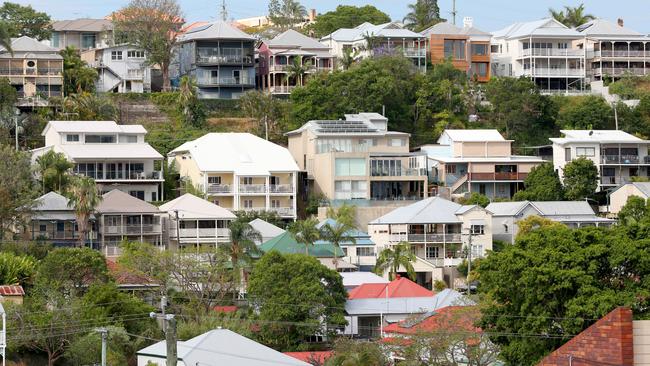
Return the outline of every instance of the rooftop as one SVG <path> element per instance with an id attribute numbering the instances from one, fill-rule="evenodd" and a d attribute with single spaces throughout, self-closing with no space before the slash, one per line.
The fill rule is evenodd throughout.
<path id="1" fill-rule="evenodd" d="M 344 287 L 355 287 L 364 284 L 386 284 L 390 282 L 384 278 L 377 275 L 371 272 L 341 272 L 340 274 L 343 280 Z"/>
<path id="2" fill-rule="evenodd" d="M 380 114 L 372 112 L 354 114 L 345 114 L 345 120 L 313 120 L 309 121 L 299 128 L 295 130 L 286 133 L 287 136 L 301 133 L 307 130 L 311 131 L 314 135 L 323 136 L 355 135 L 360 136 L 383 136 L 389 134 L 409 135 L 406 133 L 391 131 L 387 131 L 387 127 L 388 119 Z"/>
<path id="3" fill-rule="evenodd" d="M 409 319 L 396 323 L 390 324 L 384 328 L 384 332 L 388 333 L 407 334 L 413 334 L 419 332 L 451 331 L 472 332 L 480 332 L 480 329 L 473 324 L 480 319 L 480 314 L 476 306 L 447 306 L 428 313 L 417 319 Z"/>
<path id="4" fill-rule="evenodd" d="M 114 189 L 104 194 L 101 201 L 95 210 L 101 214 L 155 214 L 160 213 L 160 210 L 155 206 L 119 190 Z"/>
<path id="5" fill-rule="evenodd" d="M 375 245 L 371 239 L 369 234 L 360 230 L 354 228 L 347 231 L 346 234 L 347 235 L 355 238 L 355 242 L 345 242 L 339 243 L 342 245 L 371 246 Z M 325 225 L 329 225 L 335 229 L 339 224 L 333 219 L 329 218 L 322 221 L 317 224 L 317 228 L 320 229 Z M 322 239 L 315 242 L 317 244 L 328 244 L 330 243 Z"/>
<path id="6" fill-rule="evenodd" d="M 485 209 L 492 212 L 493 216 L 516 216 L 522 213 L 526 208 L 530 207 L 534 210 L 541 216 L 560 221 L 578 221 L 585 220 L 592 221 L 613 222 L 614 220 L 598 217 L 594 212 L 588 202 L 584 201 L 518 201 L 514 202 L 492 202 Z"/>
<path id="7" fill-rule="evenodd" d="M 267 176 L 274 172 L 295 172 L 299 169 L 294 159 L 286 148 L 263 139 L 249 133 L 209 133 L 199 138 L 185 143 L 170 152 L 168 156 L 172 157 L 178 154 L 189 153 L 197 165 L 199 170 L 205 172 L 232 172 L 238 175 L 257 176 Z"/>
<path id="8" fill-rule="evenodd" d="M 55 21 L 52 25 L 54 31 L 67 31 L 90 32 L 99 32 L 107 30 L 113 30 L 113 24 L 110 20 L 104 19 L 100 19 L 80 18 L 82 19 L 67 20 Z"/>
<path id="9" fill-rule="evenodd" d="M 501 30 L 492 33 L 494 38 L 513 39 L 517 39 L 527 37 L 541 37 L 558 38 L 577 39 L 584 36 L 575 30 L 567 27 L 563 24 L 552 18 L 546 18 L 544 19 L 526 22 L 517 22 Z"/>
<path id="10" fill-rule="evenodd" d="M 491 34 L 478 29 L 472 26 L 468 27 L 459 27 L 451 23 L 447 22 L 440 22 L 426 29 L 420 33 L 426 36 L 435 35 L 457 35 L 480 36 L 491 36 Z"/>
<path id="11" fill-rule="evenodd" d="M 550 138 L 551 141 L 555 143 L 562 144 L 574 142 L 614 143 L 650 143 L 650 141 L 642 139 L 620 130 L 559 130 L 565 137 L 555 138 Z"/>
<path id="12" fill-rule="evenodd" d="M 495 129 L 445 129 L 438 141 L 440 143 L 443 141 L 450 140 L 454 142 L 483 142 L 508 141 Z"/>
<path id="13" fill-rule="evenodd" d="M 141 134 L 146 134 L 147 132 L 145 128 L 141 125 L 120 125 L 113 121 L 49 121 L 41 135 L 44 136 L 50 128 L 59 133 L 118 133 Z"/>
<path id="14" fill-rule="evenodd" d="M 171 214 L 177 212 L 178 212 L 178 219 L 235 219 L 236 217 L 232 212 L 213 203 L 189 193 L 187 193 L 179 197 L 160 206 L 159 209 Z"/>
<path id="15" fill-rule="evenodd" d="M 4 48 L 0 46 L 0 58 L 15 58 L 13 59 L 27 58 L 59 60 L 63 59 L 58 50 L 42 43 L 33 38 L 26 36 L 11 39 L 11 44 L 13 55 Z"/>
<path id="16" fill-rule="evenodd" d="M 463 205 L 438 197 L 431 197 L 426 199 L 421 200 L 409 205 L 397 208 L 389 213 L 370 222 L 369 224 L 419 224 L 442 223 L 460 223 L 463 221 L 457 216 L 480 206 L 474 205 Z"/>
<path id="17" fill-rule="evenodd" d="M 190 29 L 178 37 L 178 42 L 186 42 L 198 40 L 224 39 L 229 40 L 240 40 L 255 41 L 254 37 L 246 33 L 226 22 L 222 21 L 216 21 L 206 24 L 197 26 Z"/>
<path id="18" fill-rule="evenodd" d="M 259 218 L 257 218 L 249 223 L 254 229 L 260 233 L 263 238 L 273 238 L 278 236 L 284 233 L 286 231 L 270 223 Z"/>
<path id="19" fill-rule="evenodd" d="M 348 297 L 350 299 L 384 298 L 421 297 L 431 297 L 435 295 L 430 291 L 407 278 L 398 276 L 396 279 L 387 284 L 383 283 L 368 283 L 362 284 L 350 291 Z"/>
<path id="20" fill-rule="evenodd" d="M 329 47 L 315 39 L 305 35 L 292 29 L 290 29 L 278 35 L 274 38 L 265 42 L 269 47 L 276 48 L 299 48 L 304 49 L 325 50 L 329 50 Z"/>
<path id="21" fill-rule="evenodd" d="M 392 22 L 376 25 L 366 22 L 354 28 L 341 28 L 322 38 L 321 41 L 328 39 L 331 39 L 337 41 L 346 41 L 350 42 L 363 40 L 366 35 L 378 37 L 405 38 L 413 38 L 420 39 L 424 37 L 423 35 L 404 28 L 397 23 Z"/>
<path id="22" fill-rule="evenodd" d="M 648 40 L 648 37 L 640 33 L 620 25 L 617 23 L 601 18 L 597 18 L 582 25 L 576 28 L 577 31 L 583 34 L 591 37 L 602 38 L 618 37 L 629 38 L 639 38 Z"/>
<path id="23" fill-rule="evenodd" d="M 283 254 L 305 254 L 305 245 L 297 242 L 291 233 L 285 231 L 284 233 L 260 245 L 259 249 L 264 252 L 277 251 Z M 345 256 L 344 255 L 343 251 L 339 248 L 329 243 L 316 243 L 308 246 L 308 252 L 311 256 L 323 258 L 333 258 L 336 251 L 338 258 Z"/>
<path id="24" fill-rule="evenodd" d="M 76 220 L 76 216 L 73 208 L 68 205 L 69 199 L 56 192 L 52 191 L 45 194 L 36 199 L 36 203 L 31 216 L 32 220 Z"/>
<path id="25" fill-rule="evenodd" d="M 345 306 L 346 312 L 350 315 L 373 315 L 381 313 L 388 314 L 425 314 L 447 306 L 458 305 L 475 305 L 472 301 L 456 291 L 449 289 L 445 289 L 434 296 L 422 297 L 375 298 L 355 299 L 348 299 Z"/>
<path id="26" fill-rule="evenodd" d="M 615 189 L 614 191 L 616 191 L 630 184 L 637 188 L 640 191 L 647 197 L 650 197 L 650 182 L 632 182 L 620 186 Z"/>

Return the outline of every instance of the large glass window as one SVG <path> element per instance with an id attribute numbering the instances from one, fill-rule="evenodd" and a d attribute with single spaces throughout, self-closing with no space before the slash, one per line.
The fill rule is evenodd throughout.
<path id="1" fill-rule="evenodd" d="M 370 160 L 371 172 L 371 176 L 402 176 L 402 168 L 400 160 L 390 160 Z"/>
<path id="2" fill-rule="evenodd" d="M 581 157 L 594 157 L 595 155 L 595 148 L 593 147 L 576 147 L 576 156 Z"/>
<path id="3" fill-rule="evenodd" d="M 471 47 L 472 55 L 482 56 L 487 55 L 487 47 L 489 47 L 485 44 L 472 44 Z"/>
<path id="4" fill-rule="evenodd" d="M 122 143 L 137 143 L 137 135 L 120 135 L 119 138 L 119 142 Z"/>
<path id="5" fill-rule="evenodd" d="M 335 199 L 365 199 L 367 195 L 367 185 L 366 181 L 335 181 Z"/>
<path id="6" fill-rule="evenodd" d="M 472 71 L 472 75 L 477 75 L 481 77 L 486 77 L 487 75 L 487 63 L 472 63 L 471 67 Z"/>
<path id="7" fill-rule="evenodd" d="M 66 141 L 69 142 L 79 142 L 79 135 L 77 134 L 67 134 L 66 137 Z"/>
<path id="8" fill-rule="evenodd" d="M 352 139 L 317 139 L 317 153 L 340 152 L 352 152 L 353 150 L 352 143 Z"/>
<path id="9" fill-rule="evenodd" d="M 337 158 L 335 161 L 335 176 L 366 176 L 366 160 L 362 158 Z"/>
<path id="10" fill-rule="evenodd" d="M 96 35 L 93 33 L 83 33 L 81 36 L 81 46 L 83 49 L 94 48 L 95 48 L 96 39 Z"/>
<path id="11" fill-rule="evenodd" d="M 444 54 L 446 58 L 451 58 L 457 60 L 462 60 L 466 59 L 465 52 L 466 44 L 466 40 L 444 40 Z"/>
<path id="12" fill-rule="evenodd" d="M 121 51 L 111 51 L 111 60 L 122 60 L 123 58 L 123 52 Z"/>
<path id="13" fill-rule="evenodd" d="M 52 47 L 59 48 L 60 40 L 60 34 L 57 32 L 52 32 L 51 39 L 51 45 Z"/>
<path id="14" fill-rule="evenodd" d="M 115 143 L 115 136 L 113 135 L 86 135 L 85 138 L 85 142 L 88 143 Z"/>

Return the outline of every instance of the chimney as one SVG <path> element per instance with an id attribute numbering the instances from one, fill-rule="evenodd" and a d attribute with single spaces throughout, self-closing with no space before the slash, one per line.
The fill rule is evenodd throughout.
<path id="1" fill-rule="evenodd" d="M 622 18 L 618 18 L 617 21 L 618 26 L 623 27 L 624 27 L 624 20 Z"/>
<path id="2" fill-rule="evenodd" d="M 316 18 L 316 10 L 314 9 L 310 9 L 308 16 L 310 22 L 314 22 Z"/>
<path id="3" fill-rule="evenodd" d="M 473 17 L 464 17 L 463 22 L 463 27 L 468 28 L 474 27 L 473 26 Z"/>

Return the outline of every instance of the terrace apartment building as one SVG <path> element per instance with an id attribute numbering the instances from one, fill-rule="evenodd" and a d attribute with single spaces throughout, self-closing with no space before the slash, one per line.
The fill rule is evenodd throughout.
<path id="1" fill-rule="evenodd" d="M 620 130 L 560 130 L 564 137 L 556 138 L 551 138 L 553 153 L 553 164 L 562 179 L 564 166 L 572 160 L 582 157 L 592 160 L 598 169 L 599 173 L 599 191 L 607 191 L 631 181 L 633 177 L 649 178 L 650 158 L 648 152 L 650 141 L 644 140 Z"/>
<path id="2" fill-rule="evenodd" d="M 430 59 L 433 64 L 441 63 L 448 59 L 458 69 L 466 73 L 472 78 L 480 82 L 486 82 L 490 80 L 491 67 L 490 62 L 491 38 L 491 34 L 480 30 L 473 26 L 473 19 L 470 17 L 465 17 L 462 29 L 448 22 L 439 23 L 421 32 L 425 36 L 429 39 L 428 44 L 430 55 Z"/>
<path id="3" fill-rule="evenodd" d="M 102 194 L 117 188 L 133 196 L 146 201 L 159 201 L 163 199 L 162 155 L 143 140 L 147 132 L 142 125 L 119 125 L 112 121 L 49 121 L 42 133 L 45 138 L 45 146 L 32 151 L 32 161 L 51 150 L 62 153 L 67 159 L 75 164 L 73 172 L 94 178 Z"/>
<path id="4" fill-rule="evenodd" d="M 435 145 L 425 145 L 419 148 L 428 155 L 432 178 L 441 186 L 447 187 L 452 195 L 463 195 L 467 193 L 476 192 L 486 195 L 491 198 L 511 198 L 518 190 L 522 189 L 524 180 L 533 167 L 543 163 L 542 159 L 538 157 L 512 155 L 512 140 L 507 140 L 496 130 L 489 130 L 478 129 L 474 130 L 445 130 Z"/>
<path id="5" fill-rule="evenodd" d="M 209 133 L 199 138 L 185 143 L 170 152 L 168 156 L 170 164 L 174 163 L 179 171 L 182 178 L 206 194 L 209 200 L 215 204 L 232 211 L 274 211 L 285 220 L 296 220 L 297 176 L 299 169 L 291 155 L 287 149 L 249 133 Z"/>
<path id="6" fill-rule="evenodd" d="M 181 76 L 189 76 L 196 79 L 199 99 L 237 99 L 245 92 L 255 88 L 255 61 L 254 52 L 255 38 L 223 21 L 217 21 L 187 29 L 178 38 L 174 59 L 170 68 L 171 82 L 177 86 Z"/>
<path id="7" fill-rule="evenodd" d="M 459 277 L 454 268 L 460 264 L 465 257 L 465 250 L 471 248 L 472 258 L 483 257 L 487 251 L 492 249 L 492 214 L 478 205 L 463 205 L 438 197 L 431 197 L 397 209 L 368 223 L 368 231 L 372 240 L 377 245 L 378 255 L 385 249 L 403 242 L 408 242 L 416 256 L 416 260 L 413 264 L 419 284 L 430 289 L 434 280 L 443 280 L 450 286 L 454 286 L 455 278 Z"/>
<path id="8" fill-rule="evenodd" d="M 258 83 L 259 87 L 276 95 L 288 95 L 295 87 L 304 85 L 310 74 L 321 71 L 334 71 L 335 56 L 330 53 L 329 47 L 317 40 L 304 35 L 292 29 L 289 29 L 270 40 L 261 42 L 258 47 L 259 61 L 257 69 L 259 79 Z M 304 69 L 304 75 L 293 75 L 292 69 L 297 64 Z"/>
<path id="9" fill-rule="evenodd" d="M 388 200 L 419 199 L 427 196 L 426 155 L 409 152 L 409 134 L 400 132 L 388 131 L 388 119 L 377 113 L 345 114 L 345 120 L 314 120 L 308 122 L 298 129 L 287 133 L 289 150 L 301 170 L 307 171 L 310 188 L 332 200 Z"/>
<path id="10" fill-rule="evenodd" d="M 586 50 L 574 47 L 574 43 L 584 38 L 583 34 L 567 27 L 553 18 L 548 18 L 536 21 L 516 23 L 493 33 L 491 54 L 492 60 L 492 75 L 499 76 L 519 77 L 524 76 L 531 78 L 543 93 L 574 93 L 583 92 L 585 87 L 586 69 L 585 64 Z"/>
<path id="11" fill-rule="evenodd" d="M 95 48 L 103 48 L 112 45 L 114 41 L 113 32 L 114 27 L 112 21 L 105 19 L 93 19 L 83 18 L 85 19 L 65 20 L 57 21 L 52 24 L 53 31 L 49 43 L 51 47 L 60 50 L 69 47 L 74 47 L 78 50 L 82 51 Z"/>
<path id="12" fill-rule="evenodd" d="M 587 74 L 591 80 L 602 80 L 607 77 L 616 78 L 627 74 L 641 76 L 650 73 L 650 37 L 625 27 L 622 18 L 615 23 L 605 19 L 595 19 L 576 28 L 579 33 L 585 38 L 577 43 L 578 48 L 585 48 L 587 57 Z"/>
<path id="13" fill-rule="evenodd" d="M 403 55 L 412 61 L 415 66 L 421 71 L 426 71 L 427 52 L 426 47 L 426 36 L 416 33 L 404 28 L 401 24 L 393 22 L 376 25 L 366 22 L 354 28 L 341 28 L 326 36 L 321 38 L 320 42 L 326 44 L 337 58 L 342 58 L 348 51 L 358 59 L 367 58 L 372 56 L 398 53 Z"/>
<path id="14" fill-rule="evenodd" d="M 11 39 L 12 53 L 0 46 L 0 78 L 6 77 L 12 86 L 17 90 L 19 99 L 19 106 L 38 105 L 47 105 L 47 98 L 62 96 L 63 84 L 63 59 L 57 50 L 27 36 Z"/>
<path id="15" fill-rule="evenodd" d="M 126 44 L 121 45 L 110 46 L 99 48 L 95 48 L 81 52 L 81 58 L 91 67 L 97 69 L 98 73 L 98 79 L 95 85 L 97 92 L 127 93 L 131 92 L 136 93 L 151 92 L 151 66 L 147 64 L 147 60 L 145 51 Z"/>

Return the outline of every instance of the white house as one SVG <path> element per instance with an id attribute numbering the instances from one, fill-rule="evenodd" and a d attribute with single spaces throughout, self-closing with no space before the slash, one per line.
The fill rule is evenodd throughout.
<path id="1" fill-rule="evenodd" d="M 145 141 L 146 129 L 141 125 L 120 125 L 112 121 L 49 121 L 42 133 L 45 138 L 45 146 L 32 151 L 33 162 L 40 156 L 51 150 L 65 155 L 67 159 L 75 164 L 74 173 L 85 175 L 94 179 L 98 185 L 99 190 L 104 193 L 114 189 L 118 189 L 133 196 L 146 201 L 158 201 L 163 199 L 163 184 L 162 168 L 163 156 L 159 153 Z"/>
<path id="2" fill-rule="evenodd" d="M 224 243 L 229 242 L 230 238 L 229 223 L 237 217 L 232 212 L 213 203 L 188 193 L 160 206 L 160 210 L 167 213 L 165 220 L 167 224 L 167 230 L 169 237 L 169 249 L 180 249 L 188 247 L 194 247 L 198 249 L 203 246 L 216 248 L 219 243 Z"/>
<path id="3" fill-rule="evenodd" d="M 288 149 L 248 133 L 209 133 L 197 139 L 187 142 L 168 153 L 169 163 L 175 163 L 182 177 L 207 195 L 209 200 L 218 205 L 233 211 L 274 211 L 285 220 L 296 220 L 296 210 L 297 176 L 299 169 Z"/>
<path id="4" fill-rule="evenodd" d="M 146 51 L 127 44 L 120 45 L 110 46 L 95 49 L 91 49 L 82 53 L 81 58 L 98 71 L 98 79 L 96 83 L 96 88 L 98 92 L 136 93 L 151 92 L 151 66 L 147 64 Z"/>
<path id="5" fill-rule="evenodd" d="M 449 286 L 454 286 L 455 267 L 463 261 L 467 249 L 471 248 L 472 258 L 483 257 L 492 247 L 492 214 L 478 205 L 463 205 L 438 197 L 432 197 L 417 202 L 410 205 L 398 208 L 368 224 L 368 230 L 372 240 L 377 246 L 379 256 L 383 249 L 405 242 L 409 243 L 416 256 L 416 261 L 413 265 L 417 275 L 417 282 L 430 289 L 434 280 L 444 280 Z"/>
<path id="6" fill-rule="evenodd" d="M 630 197 L 636 196 L 646 200 L 650 197 L 650 182 L 634 182 L 630 183 L 624 184 L 613 190 L 609 195 L 609 213 L 618 214 L 623 206 L 625 205 Z"/>
<path id="7" fill-rule="evenodd" d="M 260 242 L 256 242 L 257 246 L 268 241 L 285 233 L 285 230 L 275 225 L 263 220 L 259 218 L 255 219 L 248 223 L 253 229 L 260 233 L 262 238 Z"/>
<path id="8" fill-rule="evenodd" d="M 492 213 L 492 221 L 493 225 L 492 229 L 493 239 L 513 243 L 519 231 L 518 222 L 530 216 L 538 216 L 562 223 L 571 228 L 576 228 L 586 226 L 608 226 L 614 224 L 615 220 L 600 217 L 596 215 L 590 205 L 585 201 L 521 201 L 517 202 L 492 202 L 485 208 Z"/>
<path id="9" fill-rule="evenodd" d="M 515 23 L 501 30 L 493 32 L 491 52 L 492 60 L 492 75 L 516 77 L 526 76 L 531 78 L 543 92 L 550 93 L 558 92 L 565 93 L 580 92 L 584 91 L 586 74 L 585 66 L 586 50 L 574 47 L 574 42 L 584 37 L 581 33 L 564 25 L 553 18 L 548 18 L 534 21 Z"/>
<path id="10" fill-rule="evenodd" d="M 650 159 L 648 155 L 648 147 L 650 141 L 644 140 L 620 130 L 560 130 L 564 137 L 556 138 L 549 138 L 552 142 L 554 166 L 562 179 L 564 166 L 569 162 L 580 157 L 584 157 L 593 161 L 599 172 L 599 191 L 608 190 L 631 181 L 633 177 L 649 177 L 648 170 Z"/>

